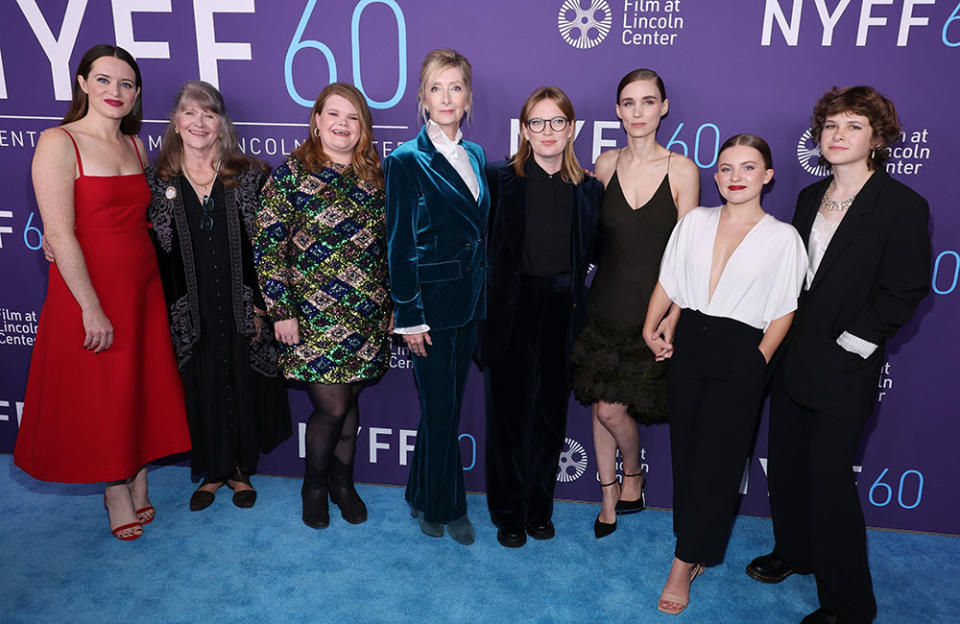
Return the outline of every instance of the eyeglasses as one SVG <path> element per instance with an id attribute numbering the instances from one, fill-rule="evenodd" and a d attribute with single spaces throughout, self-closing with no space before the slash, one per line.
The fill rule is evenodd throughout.
<path id="1" fill-rule="evenodd" d="M 214 201 L 211 195 L 204 195 L 201 199 L 201 212 L 200 227 L 201 231 L 209 231 L 213 229 L 214 223 L 212 213 L 214 206 Z"/>
<path id="2" fill-rule="evenodd" d="M 569 119 L 557 116 L 550 119 L 536 118 L 527 120 L 526 124 L 529 130 L 534 133 L 539 133 L 543 132 L 548 122 L 550 127 L 554 132 L 559 132 L 565 129 L 569 123 Z"/>

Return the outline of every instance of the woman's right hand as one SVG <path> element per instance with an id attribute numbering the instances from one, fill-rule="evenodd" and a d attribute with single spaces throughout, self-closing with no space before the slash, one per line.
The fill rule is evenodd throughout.
<path id="1" fill-rule="evenodd" d="M 419 357 L 426 357 L 427 355 L 426 349 L 427 345 L 432 346 L 432 341 L 428 331 L 416 334 L 403 334 L 403 339 L 408 349 L 415 355 Z"/>
<path id="2" fill-rule="evenodd" d="M 274 331 L 276 340 L 282 344 L 291 345 L 295 345 L 299 343 L 298 322 L 296 318 L 292 318 L 274 322 Z"/>
<path id="3" fill-rule="evenodd" d="M 114 330 L 112 324 L 104 313 L 101 308 L 97 307 L 89 310 L 82 311 L 82 321 L 85 333 L 85 338 L 83 347 L 96 353 L 106 350 L 113 344 L 114 338 Z"/>

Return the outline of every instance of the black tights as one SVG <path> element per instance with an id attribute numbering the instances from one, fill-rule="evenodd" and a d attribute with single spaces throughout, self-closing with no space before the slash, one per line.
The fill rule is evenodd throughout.
<path id="1" fill-rule="evenodd" d="M 324 472 L 328 469 L 332 456 L 347 465 L 352 465 L 356 448 L 356 439 L 359 423 L 359 415 L 357 398 L 363 386 L 359 383 L 347 384 L 309 384 L 308 393 L 314 409 L 307 422 L 305 435 L 306 457 L 315 470 Z"/>

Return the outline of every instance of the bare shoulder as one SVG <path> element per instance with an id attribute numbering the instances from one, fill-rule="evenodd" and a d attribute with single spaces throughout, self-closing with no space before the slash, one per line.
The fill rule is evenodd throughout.
<path id="1" fill-rule="evenodd" d="M 699 169 L 695 163 L 691 159 L 673 151 L 670 160 L 670 171 L 671 175 L 686 179 L 693 177 L 699 179 Z"/>
<path id="2" fill-rule="evenodd" d="M 73 146 L 71 138 L 62 126 L 48 128 L 41 132 L 37 144 L 37 152 L 56 153 L 60 152 L 74 154 Z"/>
<path id="3" fill-rule="evenodd" d="M 149 163 L 147 151 L 144 144 L 139 136 L 133 135 L 132 137 L 137 149 L 139 155 L 145 167 Z"/>
<path id="4" fill-rule="evenodd" d="M 52 127 L 43 131 L 38 139 L 33 161 L 33 168 L 41 168 L 46 172 L 52 172 L 58 170 L 73 170 L 77 165 L 76 153 L 70 136 L 60 127 Z"/>
<path id="5" fill-rule="evenodd" d="M 689 158 L 674 152 L 670 158 L 669 173 L 671 191 L 677 207 L 679 217 L 682 217 L 696 207 L 699 202 L 700 186 L 699 169 L 695 163 Z"/>
<path id="6" fill-rule="evenodd" d="M 619 150 L 610 150 L 601 154 L 597 159 L 595 166 L 595 175 L 605 187 L 609 182 L 615 171 Z"/>

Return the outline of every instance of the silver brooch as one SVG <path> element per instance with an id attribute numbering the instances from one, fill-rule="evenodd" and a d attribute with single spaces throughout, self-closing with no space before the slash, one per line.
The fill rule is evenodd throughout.
<path id="1" fill-rule="evenodd" d="M 177 191 L 175 187 L 171 185 L 167 187 L 165 191 L 165 195 L 168 200 L 174 200 L 177 195 Z"/>

